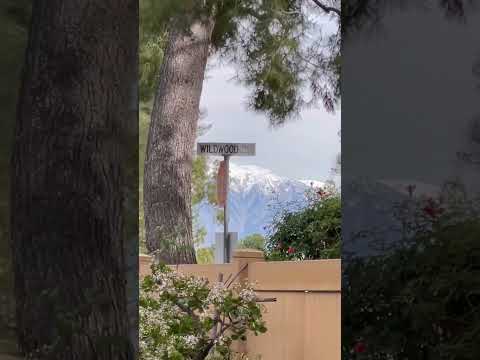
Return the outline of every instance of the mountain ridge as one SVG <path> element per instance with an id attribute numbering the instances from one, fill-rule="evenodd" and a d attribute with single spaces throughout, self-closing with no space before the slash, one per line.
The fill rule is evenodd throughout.
<path id="1" fill-rule="evenodd" d="M 299 180 L 277 175 L 271 170 L 255 165 L 240 165 L 230 162 L 230 176 L 228 201 L 230 217 L 229 222 L 229 230 L 238 233 L 238 240 L 255 233 L 266 235 L 268 226 L 274 217 L 276 205 L 287 206 L 294 204 L 298 205 L 306 202 L 306 191 L 312 187 L 323 187 L 326 183 L 318 180 L 303 179 Z M 203 246 L 209 246 L 215 243 L 215 232 L 223 232 L 223 225 L 216 222 L 217 207 L 204 200 L 196 206 L 200 226 L 206 229 L 207 234 Z"/>

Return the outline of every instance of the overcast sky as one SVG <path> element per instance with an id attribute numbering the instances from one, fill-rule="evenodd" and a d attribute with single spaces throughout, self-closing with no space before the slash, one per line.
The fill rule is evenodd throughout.
<path id="1" fill-rule="evenodd" d="M 480 177 L 478 168 L 457 159 L 457 152 L 479 152 L 480 145 L 472 143 L 470 131 L 471 121 L 476 118 L 480 122 L 478 78 L 472 73 L 472 68 L 480 58 L 480 10 L 468 11 L 468 21 L 460 22 L 446 19 L 442 12 L 434 7 L 429 11 L 423 13 L 415 10 L 390 12 L 385 18 L 381 31 L 369 34 L 362 33 L 352 41 L 345 42 L 342 51 L 343 80 L 345 85 L 342 89 L 343 113 L 342 139 L 345 145 L 342 155 L 344 182 L 349 177 L 366 176 L 379 179 L 397 179 L 439 185 L 449 178 L 459 177 L 466 183 L 478 188 Z"/>
<path id="2" fill-rule="evenodd" d="M 278 175 L 298 179 L 305 179 L 324 180 L 331 177 L 331 169 L 335 163 L 335 157 L 340 151 L 340 138 L 338 134 L 340 127 L 340 112 L 329 114 L 322 108 L 302 111 L 300 118 L 289 123 L 278 129 L 271 129 L 266 116 L 248 110 L 246 104 L 248 90 L 234 80 L 231 80 L 235 73 L 234 69 L 226 66 L 218 66 L 212 63 L 204 85 L 201 103 L 201 107 L 207 111 L 207 115 L 204 121 L 214 124 L 209 132 L 199 138 L 199 141 L 234 142 L 251 142 L 257 144 L 257 155 L 253 157 L 236 157 L 231 160 L 238 164 L 248 164 L 257 165 L 271 170 Z"/>

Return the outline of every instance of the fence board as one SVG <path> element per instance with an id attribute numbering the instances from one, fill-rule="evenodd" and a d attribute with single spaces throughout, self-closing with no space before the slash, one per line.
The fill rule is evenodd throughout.
<path id="1" fill-rule="evenodd" d="M 226 279 L 234 270 L 231 264 L 200 265 L 198 264 L 181 264 L 179 265 L 170 265 L 170 268 L 174 269 L 177 271 L 186 275 L 194 275 L 203 278 L 207 278 L 211 282 L 216 282 L 218 279 L 218 274 L 223 273 Z M 139 272 L 141 277 L 151 273 L 150 267 L 152 263 L 152 258 L 147 255 L 140 255 L 139 264 L 140 268 Z"/>
<path id="2" fill-rule="evenodd" d="M 262 360 L 277 360 L 304 359 L 304 343 L 303 339 L 304 333 L 305 299 L 305 295 L 301 293 L 297 293 L 279 294 L 275 292 L 269 292 L 261 295 L 278 298 L 276 302 L 266 304 L 266 312 L 263 317 L 266 323 L 267 328 L 267 332 L 259 336 L 249 335 L 247 341 L 248 354 L 255 359 L 255 356 L 260 355 Z"/>
<path id="3" fill-rule="evenodd" d="M 316 261 L 302 261 L 280 262 L 259 262 L 251 263 L 249 267 L 249 279 L 258 282 L 255 288 L 260 291 L 269 291 L 273 290 L 288 291 L 323 291 L 327 292 L 331 291 L 335 292 L 340 291 L 341 283 L 341 264 L 340 260 L 318 260 Z"/>
<path id="4" fill-rule="evenodd" d="M 224 274 L 224 279 L 226 279 L 234 270 L 231 264 L 217 264 L 213 265 L 180 265 L 176 266 L 174 265 L 170 266 L 177 271 L 186 275 L 193 275 L 202 278 L 208 279 L 210 283 L 217 282 L 218 280 L 218 274 L 220 273 Z"/>
<path id="5" fill-rule="evenodd" d="M 303 360 L 317 360 L 321 359 L 330 360 L 340 360 L 341 354 L 341 304 L 340 293 L 311 293 L 305 294 L 304 333 L 304 345 L 305 351 Z"/>

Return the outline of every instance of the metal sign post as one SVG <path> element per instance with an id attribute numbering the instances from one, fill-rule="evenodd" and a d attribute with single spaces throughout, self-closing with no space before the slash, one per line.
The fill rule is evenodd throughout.
<path id="1" fill-rule="evenodd" d="M 224 236 L 225 258 L 227 263 L 231 262 L 230 261 L 230 241 L 228 229 L 228 201 L 229 179 L 229 161 L 230 155 L 224 155 L 225 173 L 225 190 L 224 213 Z"/>
<path id="2" fill-rule="evenodd" d="M 254 156 L 256 151 L 256 147 L 254 143 L 197 143 L 197 155 L 209 155 L 224 156 L 225 175 L 225 186 L 224 215 L 224 258 L 226 263 L 230 262 L 231 244 L 228 228 L 229 213 L 228 204 L 229 174 L 229 161 L 231 156 Z"/>
<path id="3" fill-rule="evenodd" d="M 224 235 L 223 230 L 219 232 L 215 232 L 215 239 L 214 262 L 216 264 L 222 264 L 227 263 L 226 254 L 226 249 L 224 239 Z M 231 261 L 232 255 L 233 251 L 236 247 L 238 242 L 238 233 L 229 231 L 228 233 L 229 237 L 229 244 L 230 252 L 229 257 Z"/>

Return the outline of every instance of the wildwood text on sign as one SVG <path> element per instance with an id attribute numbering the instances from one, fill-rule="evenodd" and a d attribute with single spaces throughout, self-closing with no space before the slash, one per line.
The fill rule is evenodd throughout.
<path id="1" fill-rule="evenodd" d="M 211 155 L 226 156 L 230 155 L 239 156 L 254 156 L 256 149 L 254 143 L 197 143 L 197 155 Z"/>

